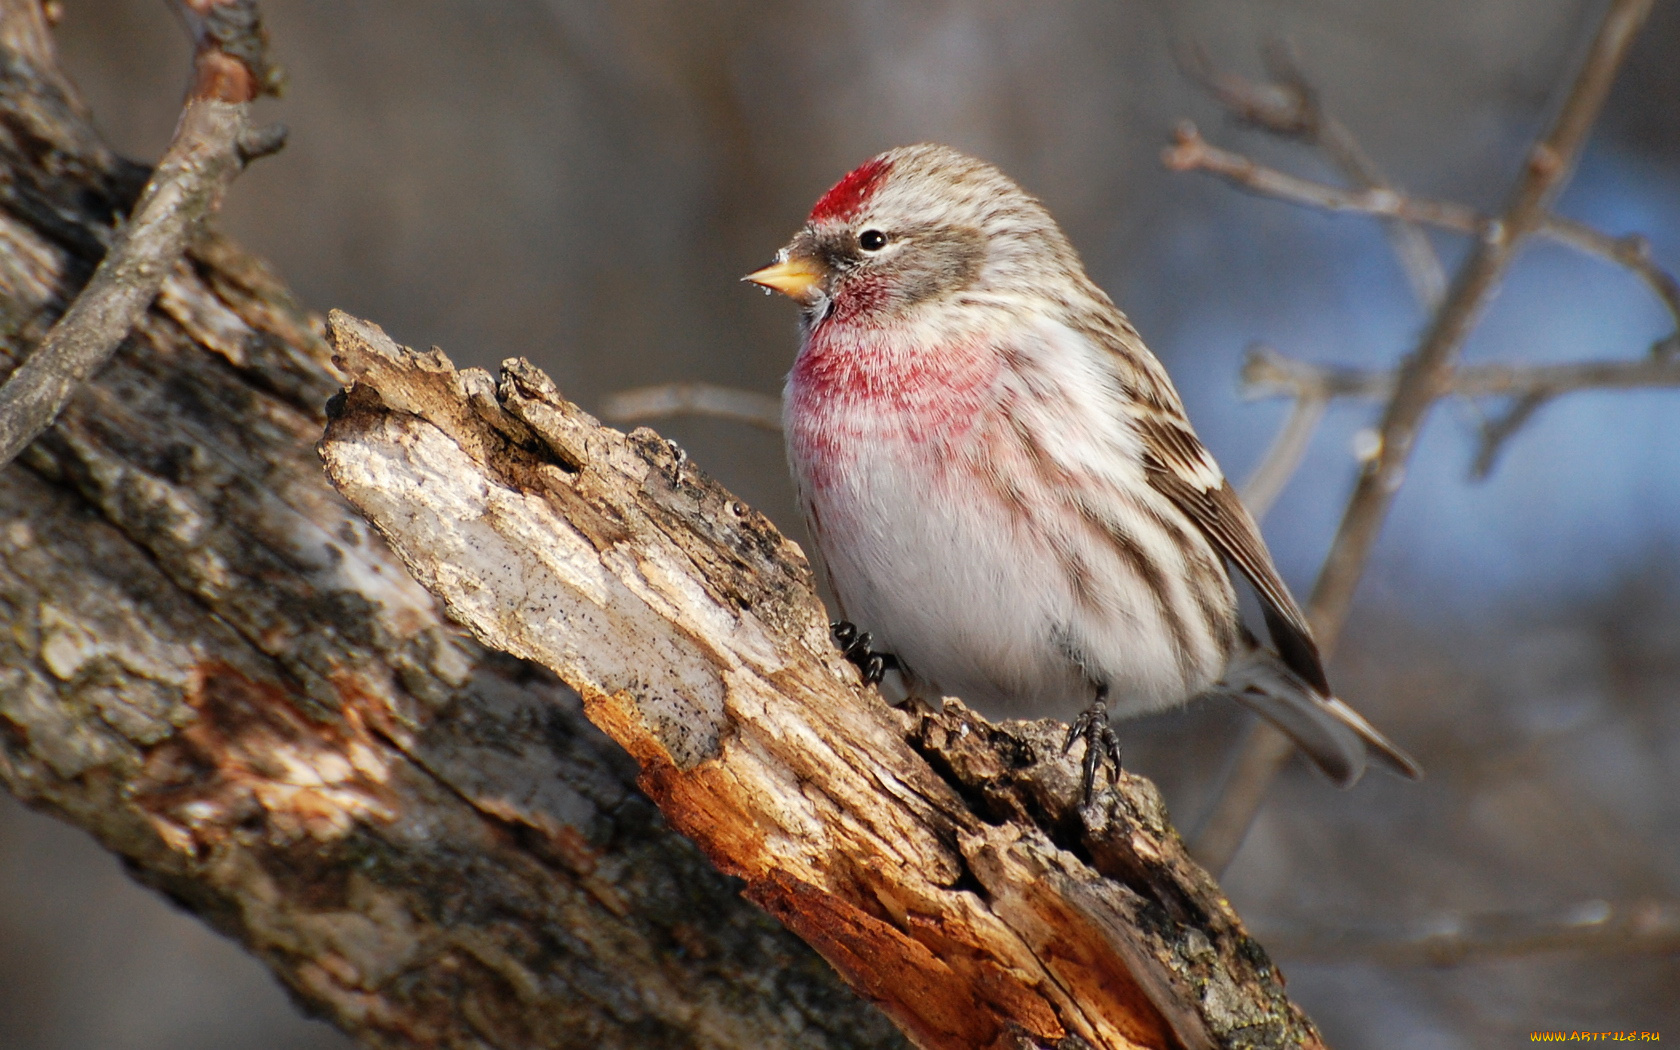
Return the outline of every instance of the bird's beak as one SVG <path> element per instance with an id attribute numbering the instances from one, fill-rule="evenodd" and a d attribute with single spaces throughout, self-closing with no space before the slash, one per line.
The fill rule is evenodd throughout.
<path id="1" fill-rule="evenodd" d="M 744 280 L 778 291 L 803 304 L 810 304 L 822 293 L 821 284 L 829 273 L 818 259 L 809 256 L 790 254 L 785 248 L 772 264 L 745 276 Z"/>

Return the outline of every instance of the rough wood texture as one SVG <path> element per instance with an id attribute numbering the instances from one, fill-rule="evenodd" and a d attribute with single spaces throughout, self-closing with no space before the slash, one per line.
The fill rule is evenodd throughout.
<path id="1" fill-rule="evenodd" d="M 355 382 L 334 405 L 321 452 L 334 483 L 386 536 L 415 576 L 486 644 L 551 668 L 583 697 L 585 713 L 641 763 L 641 786 L 722 870 L 746 880 L 746 894 L 800 934 L 922 1047 L 964 1049 L 1028 1046 L 1259 1047 L 1319 1045 L 1315 1031 L 1283 994 L 1282 981 L 1205 873 L 1189 860 L 1150 783 L 1131 776 L 1081 810 L 1075 761 L 1061 755 L 1057 722 L 989 725 L 953 702 L 941 715 L 910 716 L 887 708 L 835 651 L 801 552 L 651 431 L 615 432 L 564 400 L 545 375 L 521 360 L 506 362 L 499 380 L 480 370 L 456 371 L 440 350 L 419 354 L 394 345 L 377 327 L 336 312 L 328 324 L 338 363 Z"/>
<path id="2" fill-rule="evenodd" d="M 371 1046 L 613 1048 L 888 1048 L 904 1042 L 880 1013 L 850 994 L 818 956 L 746 901 L 633 787 L 634 765 L 582 718 L 575 697 L 539 668 L 488 652 L 454 628 L 325 479 L 313 449 L 337 381 L 316 325 L 272 275 L 230 243 L 201 238 L 109 365 L 0 479 L 0 782 L 25 801 L 81 826 L 122 857 L 132 872 L 257 953 L 301 1001 Z M 0 0 L 0 377 L 38 342 L 96 266 L 148 175 L 103 147 L 52 62 L 50 42 L 33 2 Z"/>
<path id="3" fill-rule="evenodd" d="M 157 165 L 126 222 L 115 231 L 105 255 L 75 300 L 29 355 L 0 385 L 0 467 L 9 462 L 47 427 L 88 377 L 102 368 L 159 293 L 161 286 L 181 261 L 193 232 L 218 208 L 223 193 L 251 156 L 246 145 L 254 141 L 248 118 L 257 74 L 223 48 L 223 41 L 201 31 L 195 62 L 195 88 L 185 104 L 171 145 Z M 253 0 L 201 0 L 207 6 L 242 8 L 250 14 L 244 39 L 227 41 L 231 48 L 252 52 L 261 68 L 263 43 Z M 284 142 L 283 127 L 260 135 L 270 153 Z M 25 6 L 16 12 L 25 21 L 36 12 Z M 45 38 L 44 26 L 35 24 L 32 35 Z M 232 68 L 238 77 L 211 72 Z"/>

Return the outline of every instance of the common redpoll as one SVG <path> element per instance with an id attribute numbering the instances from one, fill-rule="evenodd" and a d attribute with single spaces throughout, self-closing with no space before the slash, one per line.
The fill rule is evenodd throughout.
<path id="1" fill-rule="evenodd" d="M 1119 759 L 1107 720 L 1159 710 L 1211 691 L 1227 692 L 1279 726 L 1337 783 L 1352 784 L 1370 757 L 1406 777 L 1418 776 L 1416 764 L 1330 691 L 1309 626 L 1278 573 L 1250 515 L 1192 429 L 1174 386 L 1129 321 L 1085 274 L 1079 257 L 1041 203 L 992 166 L 944 146 L 923 144 L 886 151 L 850 173 L 819 200 L 795 238 L 749 280 L 792 297 L 802 306 L 802 345 L 784 391 L 784 433 L 802 507 L 843 618 L 836 637 L 873 680 L 895 666 L 914 697 L 958 696 L 994 717 L 1081 714 L 1068 738 L 1084 737 L 1086 793 L 1101 762 Z M 1264 649 L 1241 624 L 1229 564 L 1247 578 L 1259 599 L 1273 647 Z"/>

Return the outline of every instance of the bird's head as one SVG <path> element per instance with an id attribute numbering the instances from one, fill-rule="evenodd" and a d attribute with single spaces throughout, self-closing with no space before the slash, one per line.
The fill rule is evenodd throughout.
<path id="1" fill-rule="evenodd" d="M 1082 272 L 1077 257 L 1045 208 L 995 167 L 945 146 L 921 143 L 881 153 L 845 176 L 816 203 L 803 227 L 770 264 L 744 279 L 783 293 L 800 303 L 812 325 L 833 317 L 860 323 L 882 323 L 913 309 L 975 289 L 1027 293 Z"/>

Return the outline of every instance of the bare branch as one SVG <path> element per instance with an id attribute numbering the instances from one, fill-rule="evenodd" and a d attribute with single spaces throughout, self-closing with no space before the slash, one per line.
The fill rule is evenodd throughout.
<path id="1" fill-rule="evenodd" d="M 267 87 L 271 75 L 263 59 L 260 29 L 252 0 L 196 0 L 182 8 L 190 12 L 197 29 L 196 78 L 170 146 L 144 189 L 130 221 L 120 230 L 90 281 L 36 349 L 0 386 L 0 466 L 9 462 L 53 421 L 82 382 L 105 364 L 151 302 L 184 253 L 193 229 L 218 206 L 221 194 L 250 157 L 280 148 L 272 131 L 250 136 L 247 104 Z"/>
<path id="2" fill-rule="evenodd" d="M 1571 392 L 1593 390 L 1621 390 L 1680 387 L 1680 358 L 1662 351 L 1673 339 L 1657 344 L 1650 356 L 1630 361 L 1599 361 L 1551 365 L 1486 364 L 1462 367 L 1454 372 L 1449 389 L 1440 393 L 1470 398 L 1505 397 L 1514 402 L 1506 412 L 1481 427 L 1481 442 L 1471 473 L 1476 480 L 1487 478 L 1503 446 L 1549 400 Z M 1244 393 L 1248 398 L 1287 397 L 1295 399 L 1291 425 L 1306 405 L 1322 405 L 1330 398 L 1349 397 L 1380 400 L 1392 396 L 1397 380 L 1393 372 L 1321 365 L 1289 358 L 1270 348 L 1259 344 L 1251 348 L 1243 368 Z"/>
<path id="3" fill-rule="evenodd" d="M 1436 922 L 1404 928 L 1341 929 L 1321 931 L 1278 931 L 1267 937 L 1267 943 L 1278 956 L 1300 961 L 1339 961 L 1354 959 L 1385 964 L 1445 966 L 1562 952 L 1597 954 L 1665 954 L 1680 950 L 1680 904 L 1664 901 L 1642 901 L 1618 905 L 1593 899 L 1565 908 L 1536 912 L 1495 913 L 1448 917 Z"/>
<path id="4" fill-rule="evenodd" d="M 1328 405 L 1328 397 L 1312 394 L 1305 394 L 1296 398 L 1289 415 L 1259 464 L 1244 483 L 1241 492 L 1243 501 L 1257 521 L 1265 517 L 1299 467 Z"/>
<path id="5" fill-rule="evenodd" d="M 1597 255 L 1631 270 L 1645 282 L 1665 305 L 1676 324 L 1680 328 L 1680 283 L 1654 261 L 1648 239 L 1641 235 L 1633 234 L 1618 237 L 1604 233 L 1588 225 L 1552 214 L 1539 232 L 1549 237 L 1588 253 Z"/>
<path id="6" fill-rule="evenodd" d="M 774 431 L 781 430 L 781 400 L 776 396 L 699 382 L 680 382 L 621 391 L 606 397 L 601 409 L 602 418 L 621 423 L 639 423 L 657 419 L 688 415 L 727 419 Z"/>
<path id="7" fill-rule="evenodd" d="M 1295 750 L 1292 741 L 1268 722 L 1254 719 L 1223 777 L 1214 803 L 1205 811 L 1190 840 L 1190 850 L 1195 859 L 1211 872 L 1226 866 L 1242 845 L 1259 805 L 1279 771 Z"/>
<path id="8" fill-rule="evenodd" d="M 1163 151 L 1162 163 L 1171 170 L 1182 172 L 1198 170 L 1213 173 L 1243 189 L 1305 206 L 1335 212 L 1355 213 L 1390 219 L 1399 219 L 1466 233 L 1476 233 L 1484 223 L 1474 210 L 1458 204 L 1411 197 L 1386 187 L 1352 190 L 1296 176 L 1261 164 L 1245 156 L 1214 146 L 1206 141 L 1192 122 L 1184 121 L 1175 129 L 1174 144 Z"/>
<path id="9" fill-rule="evenodd" d="M 1488 397 L 1553 397 L 1576 391 L 1645 389 L 1680 386 L 1680 358 L 1657 352 L 1638 359 L 1538 365 L 1516 364 L 1478 364 L 1455 369 L 1445 389 L 1437 391 L 1437 396 Z M 1244 397 L 1334 398 L 1345 397 L 1384 401 L 1395 393 L 1398 377 L 1396 372 L 1312 363 L 1288 357 L 1269 347 L 1258 344 L 1250 349 L 1242 373 Z"/>
<path id="10" fill-rule="evenodd" d="M 1527 236 L 1542 228 L 1572 171 L 1630 45 L 1648 15 L 1653 0 L 1612 0 L 1583 64 L 1552 123 L 1532 148 L 1499 220 L 1487 224 L 1417 348 L 1400 369 L 1380 424 L 1377 453 L 1364 465 L 1337 534 L 1308 601 L 1308 614 L 1323 652 L 1334 651 L 1356 587 L 1397 490 L 1424 416 L 1442 392 L 1451 388 L 1458 352 Z M 1276 730 L 1259 726 L 1250 736 L 1234 768 L 1260 773 L 1221 791 L 1205 823 L 1206 827 L 1247 829 L 1261 804 L 1267 787 L 1291 752 Z M 1240 834 L 1227 834 L 1220 844 L 1229 852 L 1217 853 L 1202 842 L 1197 855 L 1215 871 L 1221 871 L 1242 839 Z M 1179 138 L 1186 159 L 1197 159 L 1199 138 L 1192 128 Z M 1176 151 L 1167 151 L 1170 165 Z"/>
<path id="11" fill-rule="evenodd" d="M 1282 136 L 1300 139 L 1321 147 L 1342 172 L 1365 191 L 1382 194 L 1394 191 L 1390 182 L 1348 129 L 1325 110 L 1320 93 L 1304 74 L 1292 46 L 1280 39 L 1271 41 L 1262 51 L 1275 82 L 1262 85 L 1233 74 L 1215 72 L 1200 48 L 1181 49 L 1180 66 L 1240 119 Z M 1421 305 L 1433 312 L 1445 292 L 1445 274 L 1435 250 L 1421 230 L 1405 218 L 1391 217 L 1383 223 L 1393 248 Z"/>
<path id="12" fill-rule="evenodd" d="M 397 347 L 375 327 L 336 312 L 328 324 L 341 367 L 355 378 L 320 446 L 330 478 L 386 534 L 415 577 L 487 644 L 546 664 L 582 695 L 587 716 L 642 764 L 640 782 L 671 823 L 746 885 L 744 892 L 809 942 L 924 1049 L 1027 1045 L 1152 1046 L 1321 1045 L 1211 879 L 1189 860 L 1147 781 L 1127 775 L 1094 802 L 1080 806 L 1080 769 L 1059 747 L 1066 727 L 1051 720 L 990 725 L 952 700 L 941 715 L 910 715 L 888 709 L 835 650 L 804 560 L 765 518 L 737 501 L 645 428 L 627 435 L 600 425 L 562 398 L 546 376 L 523 362 L 509 362 L 500 378 Z"/>
<path id="13" fill-rule="evenodd" d="M 1517 398 L 1503 413 L 1491 420 L 1484 420 L 1480 427 L 1479 447 L 1471 468 L 1472 480 L 1485 480 L 1490 474 L 1500 452 L 1511 437 L 1528 422 L 1549 398 L 1546 394 L 1530 393 Z"/>
<path id="14" fill-rule="evenodd" d="M 1350 190 L 1286 173 L 1207 143 L 1192 123 L 1181 123 L 1175 134 L 1175 144 L 1163 152 L 1163 164 L 1175 171 L 1206 170 L 1246 190 L 1305 206 L 1333 212 L 1363 214 L 1386 220 L 1403 220 L 1463 234 L 1481 235 L 1492 222 L 1465 205 L 1410 196 L 1387 187 Z M 1648 240 L 1640 235 L 1613 236 L 1574 220 L 1547 213 L 1532 232 L 1626 267 L 1646 283 L 1680 326 L 1680 283 L 1653 260 Z"/>

